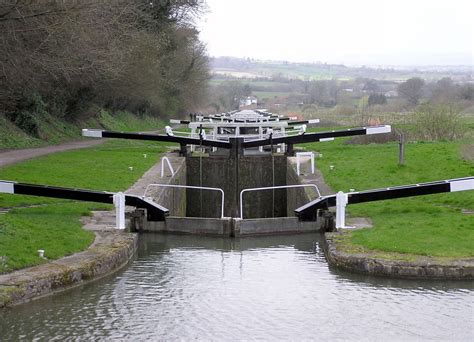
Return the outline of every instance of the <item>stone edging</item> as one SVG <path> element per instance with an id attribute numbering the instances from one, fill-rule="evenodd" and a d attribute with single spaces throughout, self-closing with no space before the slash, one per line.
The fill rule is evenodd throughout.
<path id="1" fill-rule="evenodd" d="M 437 279 L 474 279 L 474 259 L 451 260 L 447 261 L 424 257 L 420 257 L 415 261 L 389 260 L 380 258 L 368 253 L 358 253 L 352 254 L 341 250 L 335 238 L 341 235 L 341 233 L 324 233 L 325 253 L 328 265 L 359 273 L 363 273 L 373 275 L 400 278 Z"/>
<path id="2" fill-rule="evenodd" d="M 109 231 L 95 231 L 96 237 L 94 243 L 85 251 L 44 264 L 16 271 L 8 274 L 0 275 L 0 308 L 22 303 L 82 284 L 87 281 L 94 280 L 118 269 L 127 264 L 134 255 L 137 248 L 138 235 L 134 234 L 107 230 Z"/>

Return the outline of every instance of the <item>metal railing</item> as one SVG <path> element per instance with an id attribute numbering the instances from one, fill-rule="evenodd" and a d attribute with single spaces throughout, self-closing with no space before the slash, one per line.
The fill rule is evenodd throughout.
<path id="1" fill-rule="evenodd" d="M 206 187 L 192 186 L 182 185 L 162 184 L 149 184 L 146 188 L 143 197 L 145 198 L 148 191 L 150 187 L 159 187 L 178 188 L 182 188 L 197 189 L 213 191 L 219 191 L 221 194 L 221 218 L 224 218 L 224 210 L 225 196 L 224 191 L 220 188 Z"/>
<path id="2" fill-rule="evenodd" d="M 281 189 L 296 188 L 311 187 L 315 189 L 318 195 L 318 197 L 322 197 L 318 187 L 314 184 L 300 184 L 298 185 L 293 185 L 279 186 L 267 187 L 253 188 L 243 189 L 240 193 L 240 218 L 243 219 L 243 195 L 245 192 L 258 191 L 268 190 Z"/>
<path id="3" fill-rule="evenodd" d="M 300 158 L 304 157 L 308 157 L 310 158 L 311 166 L 311 174 L 314 174 L 315 170 L 315 162 L 314 158 L 315 158 L 314 152 L 298 152 L 296 153 L 297 167 L 297 175 L 300 176 L 300 170 L 301 160 Z"/>
<path id="4" fill-rule="evenodd" d="M 164 173 L 164 167 L 165 163 L 164 162 L 166 161 L 170 171 L 171 171 L 171 175 L 174 176 L 175 173 L 173 168 L 168 158 L 166 156 L 162 158 L 161 163 L 161 176 L 163 179 Z"/>

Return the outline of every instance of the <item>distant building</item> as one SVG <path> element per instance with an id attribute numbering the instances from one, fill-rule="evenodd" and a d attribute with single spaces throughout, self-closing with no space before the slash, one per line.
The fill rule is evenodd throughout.
<path id="1" fill-rule="evenodd" d="M 389 90 L 391 91 L 387 91 L 384 95 L 385 95 L 385 97 L 389 98 L 398 97 L 398 92 L 395 90 Z"/>
<path id="2" fill-rule="evenodd" d="M 239 107 L 244 107 L 258 104 L 258 98 L 255 96 L 248 96 L 240 99 Z"/>

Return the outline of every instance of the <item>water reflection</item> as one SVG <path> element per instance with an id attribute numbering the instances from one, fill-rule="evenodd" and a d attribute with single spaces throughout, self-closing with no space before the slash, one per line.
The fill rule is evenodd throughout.
<path id="1" fill-rule="evenodd" d="M 126 340 L 160 339 L 239 340 L 244 339 L 322 340 L 418 340 L 422 339 L 467 340 L 472 338 L 474 288 L 472 282 L 451 282 L 398 280 L 358 275 L 329 269 L 325 261 L 318 235 L 301 235 L 236 239 L 228 239 L 149 234 L 141 237 L 138 257 L 129 268 L 102 280 L 59 295 L 1 312 L 0 328 L 2 340 L 21 339 L 109 339 L 114 338 Z"/>

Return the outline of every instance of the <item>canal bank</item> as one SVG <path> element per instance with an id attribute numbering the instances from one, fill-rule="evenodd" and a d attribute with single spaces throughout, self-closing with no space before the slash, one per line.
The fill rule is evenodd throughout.
<path id="1" fill-rule="evenodd" d="M 127 265 L 134 255 L 137 247 L 138 235 L 104 229 L 94 231 L 96 237 L 92 245 L 85 251 L 40 265 L 0 275 L 0 308 L 19 304 L 74 287 L 99 278 L 111 273 Z"/>
<path id="2" fill-rule="evenodd" d="M 84 217 L 82 221 L 84 230 L 92 231 L 95 235 L 94 242 L 86 250 L 57 260 L 53 260 L 44 264 L 0 275 L 0 308 L 17 305 L 23 303 L 69 289 L 100 278 L 119 270 L 128 264 L 135 257 L 137 246 L 138 234 L 115 229 L 115 211 L 94 211 L 90 217 Z M 157 163 L 142 176 L 126 193 L 130 194 L 143 195 L 147 185 L 155 181 L 166 183 L 171 182 L 176 182 L 178 178 L 167 174 L 161 177 L 161 163 Z M 181 173 L 182 160 L 178 158 L 174 159 L 170 157 L 171 162 L 178 175 Z M 172 198 L 161 189 L 154 195 Z M 130 219 L 127 223 L 130 227 Z M 169 199 L 164 202 L 169 203 Z"/>
<path id="3" fill-rule="evenodd" d="M 348 242 L 348 231 L 338 231 L 340 232 L 324 233 L 324 249 L 327 261 L 330 266 L 353 272 L 371 275 L 398 278 L 425 279 L 457 279 L 470 280 L 474 279 L 474 258 L 459 259 L 447 258 L 439 258 L 408 254 L 384 252 L 382 251 L 368 250 Z"/>

